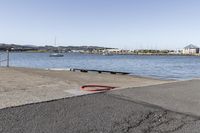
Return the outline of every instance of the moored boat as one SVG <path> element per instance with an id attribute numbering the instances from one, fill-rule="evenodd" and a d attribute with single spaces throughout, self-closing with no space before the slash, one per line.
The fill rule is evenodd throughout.
<path id="1" fill-rule="evenodd" d="M 52 53 L 48 56 L 51 57 L 62 57 L 65 56 L 61 53 Z"/>
<path id="2" fill-rule="evenodd" d="M 49 57 L 63 57 L 65 55 L 59 52 L 61 50 L 59 50 L 59 46 L 58 49 L 55 51 L 58 51 L 58 52 L 54 52 L 50 53 Z M 55 38 L 55 43 L 54 41 L 56 47 L 56 36 Z"/>

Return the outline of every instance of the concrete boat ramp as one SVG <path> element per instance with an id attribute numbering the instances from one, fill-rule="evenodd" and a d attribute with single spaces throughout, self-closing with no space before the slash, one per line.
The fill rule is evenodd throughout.
<path id="1" fill-rule="evenodd" d="M 75 72 L 67 71 L 55 71 L 38 69 L 18 68 L 0 68 L 0 108 L 4 108 L 13 106 L 17 106 L 27 104 L 46 101 L 64 98 L 78 96 L 87 94 L 91 94 L 91 92 L 79 90 L 82 85 L 92 84 L 105 85 L 114 86 L 119 89 L 131 87 L 147 86 L 152 85 L 166 83 L 172 81 L 160 81 L 160 80 L 144 78 L 121 75 L 104 74 L 90 73 Z"/>
<path id="2" fill-rule="evenodd" d="M 0 88 L 1 92 L 0 97 L 1 104 L 0 105 L 0 132 L 5 133 L 79 133 L 113 133 L 186 133 L 200 133 L 200 80 L 180 81 L 181 82 L 167 81 L 158 81 L 160 80 L 120 75 L 95 74 L 59 71 L 48 71 L 32 69 L 16 68 L 12 68 L 8 69 L 4 68 L 0 68 Z M 91 83 L 116 86 L 120 88 L 111 91 L 93 94 L 79 90 L 79 86 L 86 84 L 92 84 Z"/>

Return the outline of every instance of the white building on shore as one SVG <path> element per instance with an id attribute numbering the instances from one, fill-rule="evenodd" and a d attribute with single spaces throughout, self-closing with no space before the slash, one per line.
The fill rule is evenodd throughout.
<path id="1" fill-rule="evenodd" d="M 128 54 L 132 51 L 128 50 L 120 49 L 115 48 L 113 49 L 109 49 L 103 50 L 103 53 L 108 54 Z"/>
<path id="2" fill-rule="evenodd" d="M 199 52 L 199 47 L 196 46 L 192 44 L 189 45 L 185 47 L 184 46 L 183 53 L 184 54 L 198 54 Z"/>

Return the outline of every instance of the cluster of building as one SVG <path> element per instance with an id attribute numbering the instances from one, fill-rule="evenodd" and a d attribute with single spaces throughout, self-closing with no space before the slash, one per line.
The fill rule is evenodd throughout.
<path id="1" fill-rule="evenodd" d="M 101 53 L 110 54 L 151 54 L 156 55 L 154 54 L 161 55 L 200 55 L 200 47 L 196 46 L 192 44 L 189 44 L 189 45 L 183 48 L 184 49 L 174 50 L 125 50 L 115 49 L 111 49 L 101 50 L 100 54 Z"/>
<path id="2" fill-rule="evenodd" d="M 106 49 L 96 50 L 93 51 L 94 54 L 101 54 L 105 55 L 114 54 L 129 54 L 133 51 L 129 50 L 126 50 L 114 48 L 110 49 Z"/>
<path id="3" fill-rule="evenodd" d="M 93 54 L 99 54 L 106 55 L 119 54 L 117 55 L 132 54 L 153 55 L 200 55 L 200 49 L 199 47 L 192 44 L 191 44 L 187 46 L 182 49 L 176 50 L 155 50 L 149 49 L 151 50 L 146 49 L 134 50 L 126 50 L 114 48 L 110 49 L 109 48 L 107 49 L 100 49 L 86 50 L 78 51 L 82 53 Z"/>
<path id="4" fill-rule="evenodd" d="M 200 54 L 200 48 L 199 47 L 192 44 L 189 45 L 183 48 L 185 49 L 182 50 L 182 54 L 183 54 L 191 55 Z"/>

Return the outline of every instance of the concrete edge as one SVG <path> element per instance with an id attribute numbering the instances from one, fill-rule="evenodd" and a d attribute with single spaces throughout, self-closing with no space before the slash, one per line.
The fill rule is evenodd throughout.
<path id="1" fill-rule="evenodd" d="M 49 100 L 37 102 L 30 103 L 20 104 L 22 105 L 11 106 L 3 108 L 0 108 L 0 110 L 3 110 L 15 108 L 26 106 L 40 104 L 54 102 L 61 100 L 64 100 L 77 98 L 85 96 L 99 94 L 100 93 L 101 94 L 106 93 L 105 90 L 104 92 L 100 92 L 90 93 L 82 95 L 73 96 L 60 98 Z"/>
<path id="2" fill-rule="evenodd" d="M 147 87 L 151 87 L 164 85 L 168 85 L 178 83 L 187 82 L 194 81 L 195 80 L 200 82 L 200 79 L 192 79 L 188 80 L 176 81 L 177 80 L 165 83 L 160 83 L 152 85 L 148 85 L 135 87 L 130 87 L 122 88 L 124 87 L 120 88 L 118 88 L 111 91 L 114 91 L 122 90 L 129 89 L 138 89 Z"/>
<path id="3" fill-rule="evenodd" d="M 119 75 L 121 76 L 125 76 L 141 79 L 141 78 L 143 79 L 152 80 L 161 81 L 165 81 L 168 82 L 166 81 L 171 82 L 169 81 L 174 82 L 178 81 L 180 80 L 168 79 L 160 79 L 152 77 L 142 76 L 134 74 L 130 74 L 126 75 Z M 51 68 L 41 68 L 27 67 L 21 67 L 11 66 L 8 68 L 14 69 L 12 70 L 17 70 L 17 71 L 21 69 L 32 69 L 37 70 L 52 71 L 64 71 L 67 72 L 65 71 L 72 72 L 74 71 L 62 70 L 51 70 Z M 89 73 L 93 73 L 97 74 L 99 73 L 91 72 Z M 6 68 L 8 67 L 3 67 Z"/>

